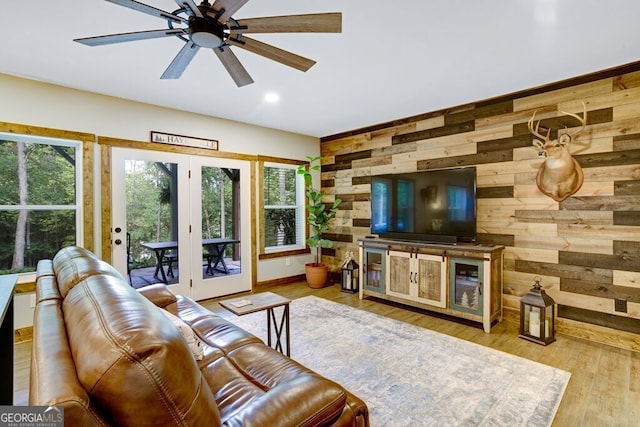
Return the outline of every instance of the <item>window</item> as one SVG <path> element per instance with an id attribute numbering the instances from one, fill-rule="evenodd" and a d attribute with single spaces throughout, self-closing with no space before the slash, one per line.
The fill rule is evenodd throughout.
<path id="1" fill-rule="evenodd" d="M 305 209 L 304 182 L 302 176 L 297 174 L 297 169 L 296 165 L 274 164 L 265 164 L 263 170 L 263 201 L 264 213 L 263 217 L 264 241 L 264 251 L 287 250 L 299 249 L 304 247 L 305 235 L 304 229 L 305 225 Z"/>
<path id="2" fill-rule="evenodd" d="M 35 271 L 38 260 L 46 258 L 52 258 L 60 248 L 70 245 L 81 244 L 82 168 L 81 142 L 77 141 L 4 133 L 0 133 L 0 223 L 0 239 L 7 244 L 0 246 L 0 274 L 29 272 Z"/>

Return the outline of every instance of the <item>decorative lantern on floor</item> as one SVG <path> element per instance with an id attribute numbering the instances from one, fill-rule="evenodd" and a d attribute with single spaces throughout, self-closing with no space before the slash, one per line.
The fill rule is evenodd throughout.
<path id="1" fill-rule="evenodd" d="M 555 341 L 555 319 L 554 300 L 544 292 L 540 285 L 541 277 L 534 277 L 535 285 L 521 300 L 520 315 L 520 333 L 519 337 L 543 345 L 547 345 Z"/>
<path id="2" fill-rule="evenodd" d="M 358 291 L 359 283 L 359 265 L 352 259 L 353 253 L 347 250 L 346 254 L 345 261 L 342 266 L 342 274 L 341 289 L 343 292 L 347 292 L 354 293 Z"/>

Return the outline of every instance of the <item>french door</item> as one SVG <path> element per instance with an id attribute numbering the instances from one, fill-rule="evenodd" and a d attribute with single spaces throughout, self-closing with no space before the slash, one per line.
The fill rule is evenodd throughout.
<path id="1" fill-rule="evenodd" d="M 158 282 L 165 282 L 176 292 L 199 300 L 251 290 L 250 235 L 250 162 L 116 147 L 112 150 L 112 257 L 114 266 L 129 279 L 132 286 L 139 287 Z"/>

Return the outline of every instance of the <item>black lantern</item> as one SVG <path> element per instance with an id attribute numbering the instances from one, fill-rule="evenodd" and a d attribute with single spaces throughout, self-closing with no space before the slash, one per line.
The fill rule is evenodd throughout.
<path id="1" fill-rule="evenodd" d="M 359 284 L 359 267 L 357 263 L 349 256 L 345 262 L 342 267 L 342 272 L 341 291 L 353 293 L 358 292 Z"/>
<path id="2" fill-rule="evenodd" d="M 520 333 L 519 337 L 543 345 L 547 345 L 555 341 L 555 319 L 554 300 L 544 292 L 540 284 L 540 277 L 534 277 L 535 285 L 521 300 L 520 315 Z"/>

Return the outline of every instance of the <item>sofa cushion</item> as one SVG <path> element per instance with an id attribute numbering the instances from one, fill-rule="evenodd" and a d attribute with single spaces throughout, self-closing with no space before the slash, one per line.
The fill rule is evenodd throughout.
<path id="1" fill-rule="evenodd" d="M 323 377 L 261 343 L 253 343 L 235 349 L 224 358 L 216 360 L 202 367 L 204 373 L 217 401 L 221 416 L 227 426 L 266 426 L 271 425 L 294 426 L 316 426 L 329 425 L 338 418 L 343 411 L 347 400 L 347 393 L 341 386 Z"/>
<path id="2" fill-rule="evenodd" d="M 121 274 L 113 267 L 109 264 L 99 259 L 91 252 L 83 248 L 74 246 L 61 249 L 55 256 L 53 260 L 53 269 L 55 273 L 59 291 L 62 297 L 65 298 L 68 292 L 79 282 L 93 275 L 107 275 L 124 280 Z"/>
<path id="3" fill-rule="evenodd" d="M 181 334 L 187 343 L 192 353 L 196 360 L 202 360 L 204 353 L 202 348 L 193 331 L 189 325 L 179 318 L 166 310 L 160 309 L 163 315 L 164 315 L 171 321 Z"/>
<path id="4" fill-rule="evenodd" d="M 248 332 L 236 326 L 230 322 L 216 315 L 191 299 L 185 296 L 177 295 L 175 304 L 168 305 L 166 309 L 177 315 L 188 324 L 191 326 L 199 340 L 202 341 L 227 353 L 238 347 L 252 343 L 263 343 L 260 339 Z"/>
<path id="5" fill-rule="evenodd" d="M 63 302 L 63 308 L 69 343 L 76 364 L 77 376 L 84 389 L 88 391 L 92 401 L 111 417 L 110 422 L 115 425 L 220 425 L 219 413 L 213 396 L 186 343 L 178 331 L 156 306 L 142 296 L 121 279 L 106 274 L 92 275 L 77 283 L 68 293 Z"/>
<path id="6" fill-rule="evenodd" d="M 168 286 L 162 283 L 158 283 L 156 284 L 148 285 L 141 288 L 137 289 L 139 293 L 159 307 L 164 308 L 170 304 L 176 303 L 176 296 L 168 287 Z"/>

